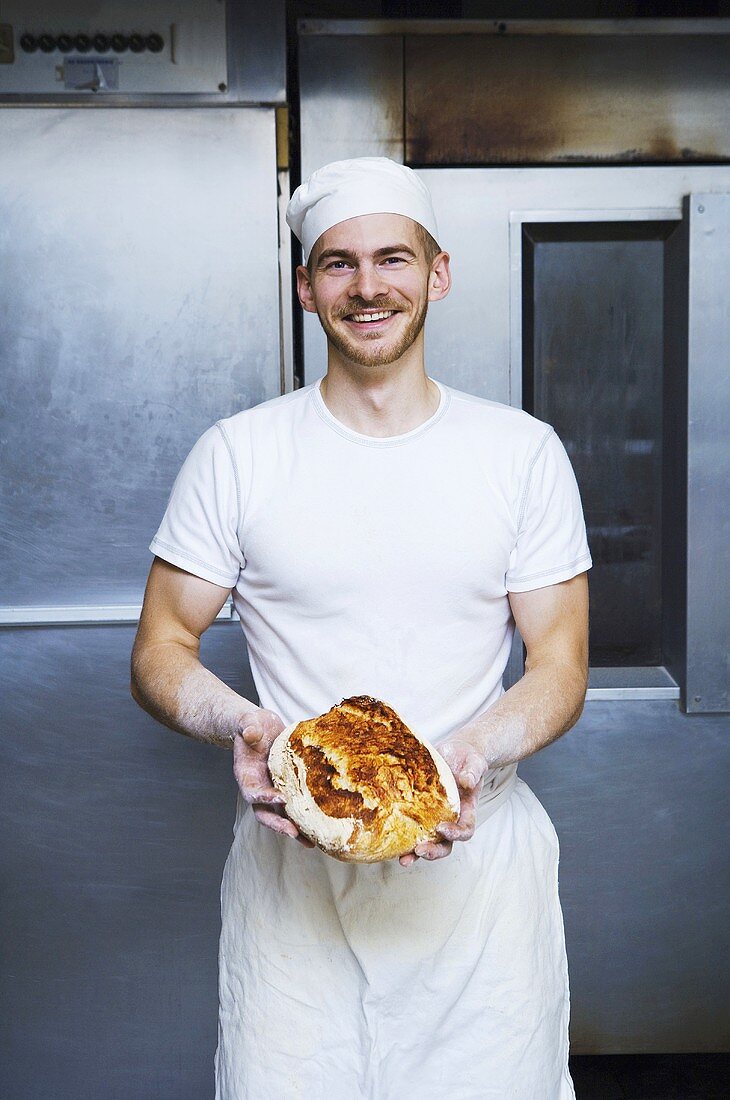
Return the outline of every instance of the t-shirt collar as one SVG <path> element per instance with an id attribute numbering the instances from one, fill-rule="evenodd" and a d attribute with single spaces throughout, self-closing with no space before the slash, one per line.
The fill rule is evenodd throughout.
<path id="1" fill-rule="evenodd" d="M 364 446 L 377 447 L 389 447 L 405 445 L 429 431 L 442 419 L 451 401 L 450 389 L 434 379 L 430 379 L 438 388 L 440 397 L 439 404 L 434 413 L 426 420 L 408 432 L 399 435 L 387 437 L 377 437 L 357 432 L 341 422 L 330 412 L 321 393 L 321 378 L 315 384 L 311 391 L 315 409 L 322 420 L 334 431 L 344 438 Z"/>

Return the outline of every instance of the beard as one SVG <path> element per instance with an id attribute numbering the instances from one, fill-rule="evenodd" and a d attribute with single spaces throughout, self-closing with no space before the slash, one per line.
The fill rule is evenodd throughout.
<path id="1" fill-rule="evenodd" d="M 428 301 L 426 296 L 416 312 L 411 316 L 402 332 L 391 342 L 384 341 L 378 346 L 369 347 L 367 343 L 355 339 L 318 312 L 320 322 L 329 342 L 347 359 L 361 366 L 385 366 L 397 361 L 413 344 L 422 330 L 426 320 Z M 349 314 L 376 307 L 380 310 L 400 310 L 397 303 L 372 303 L 358 302 L 349 305 L 347 314 L 342 314 L 336 319 L 339 321 Z M 383 338 L 374 336 L 373 343 Z"/>

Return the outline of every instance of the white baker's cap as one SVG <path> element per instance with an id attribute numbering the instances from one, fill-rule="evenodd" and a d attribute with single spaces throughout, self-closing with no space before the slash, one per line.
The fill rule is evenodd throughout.
<path id="1" fill-rule="evenodd" d="M 286 221 L 301 243 L 306 264 L 315 241 L 328 229 L 342 221 L 367 214 L 390 213 L 404 215 L 420 224 L 437 240 L 438 231 L 430 194 L 425 185 L 410 168 L 383 157 L 364 157 L 333 162 L 320 168 L 296 189 L 287 207 Z"/>

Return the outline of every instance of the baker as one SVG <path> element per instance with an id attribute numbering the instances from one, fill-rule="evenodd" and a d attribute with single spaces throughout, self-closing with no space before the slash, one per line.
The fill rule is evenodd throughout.
<path id="1" fill-rule="evenodd" d="M 164 724 L 232 752 L 239 792 L 234 840 L 223 878 L 219 1029 L 216 1074 L 218 1100 L 330 1100 L 565 1100 L 574 1094 L 568 1070 L 568 987 L 562 920 L 557 892 L 558 840 L 544 808 L 516 774 L 516 765 L 573 726 L 582 709 L 587 679 L 587 545 L 578 491 L 566 453 L 552 429 L 522 411 L 458 392 L 425 372 L 423 328 L 428 306 L 449 294 L 451 257 L 441 249 L 429 192 L 412 170 L 382 158 L 361 158 L 321 167 L 294 193 L 286 217 L 304 250 L 296 281 L 302 308 L 317 315 L 327 337 L 327 371 L 321 381 L 218 422 L 194 446 L 175 483 L 167 510 L 150 549 L 155 553 L 133 656 L 134 697 Z M 374 696 L 396 709 L 411 728 L 437 745 L 455 776 L 461 800 L 460 818 L 398 861 L 346 865 L 309 846 L 286 815 L 267 769 L 268 748 L 285 725 L 323 713 L 345 697 Z M 243 627 L 261 707 L 240 696 L 199 663 L 199 642 L 231 592 Z M 526 673 L 506 694 L 501 685 L 516 622 L 526 647 Z"/>

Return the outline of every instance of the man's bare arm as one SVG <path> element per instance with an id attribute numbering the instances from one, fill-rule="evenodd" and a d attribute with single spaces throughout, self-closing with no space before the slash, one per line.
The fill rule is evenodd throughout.
<path id="1" fill-rule="evenodd" d="M 267 765 L 269 748 L 284 725 L 279 716 L 240 696 L 200 663 L 200 637 L 213 622 L 228 596 L 229 590 L 192 575 L 156 558 L 150 571 L 140 623 L 132 654 L 132 695 L 141 706 L 168 727 L 206 743 L 233 749 L 233 768 L 235 777 L 244 799 L 251 804 L 258 821 L 274 831 L 297 839 L 307 846 L 311 845 L 284 814 L 283 798 L 273 786 Z"/>
<path id="2" fill-rule="evenodd" d="M 240 731 L 242 718 L 259 710 L 255 704 L 240 696 L 201 664 L 199 658 L 201 636 L 213 622 L 229 595 L 230 590 L 211 583 L 156 558 L 150 571 L 140 623 L 132 654 L 132 694 L 135 700 L 158 720 L 172 729 L 205 742 L 231 748 L 236 733 Z"/>
<path id="3" fill-rule="evenodd" d="M 588 579 L 585 573 L 563 583 L 523 593 L 510 593 L 511 608 L 527 650 L 525 675 L 484 713 L 439 744 L 439 749 L 454 773 L 461 797 L 462 811 L 458 823 L 438 826 L 444 842 L 419 845 L 413 853 L 400 858 L 403 865 L 409 865 L 417 855 L 432 859 L 448 855 L 455 840 L 469 840 L 476 828 L 476 807 L 484 778 L 489 770 L 524 759 L 549 744 L 573 726 L 582 712 L 588 680 Z"/>
<path id="4" fill-rule="evenodd" d="M 487 711 L 461 730 L 457 736 L 466 738 L 483 752 L 487 766 L 493 768 L 522 760 L 546 746 L 572 727 L 581 715 L 588 682 L 588 595 L 587 574 L 583 574 L 563 583 L 522 593 L 511 593 L 509 597 L 515 621 L 526 647 L 525 675 Z"/>

